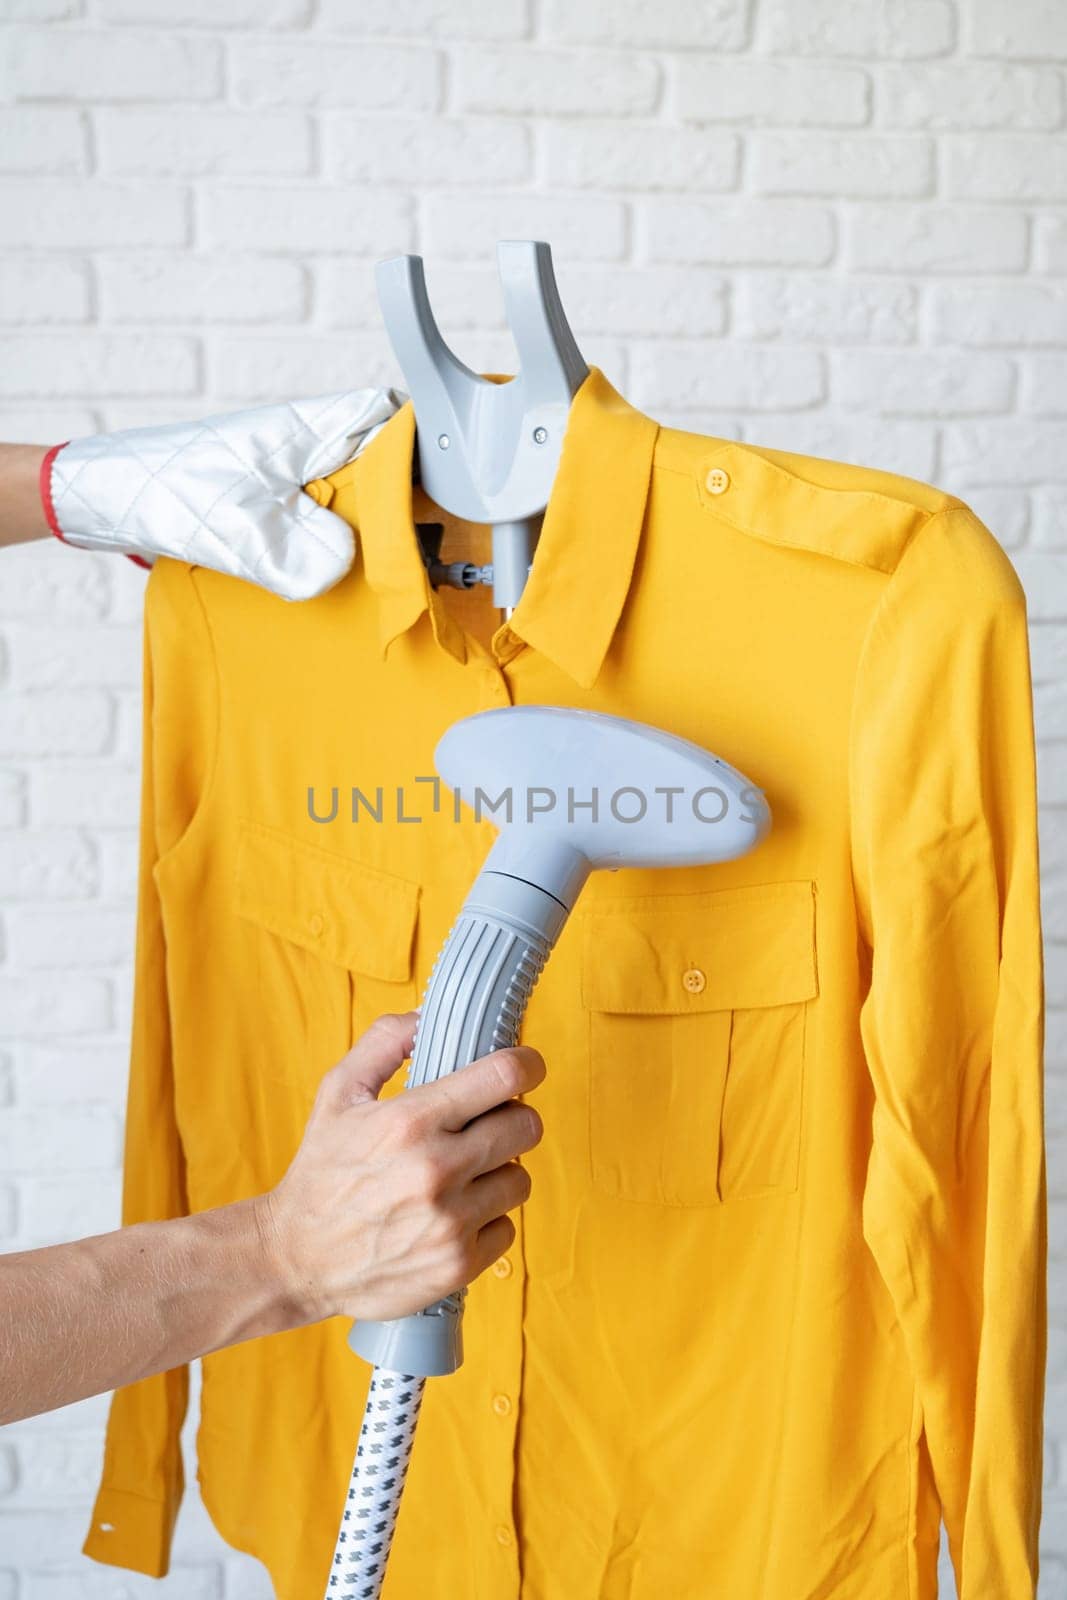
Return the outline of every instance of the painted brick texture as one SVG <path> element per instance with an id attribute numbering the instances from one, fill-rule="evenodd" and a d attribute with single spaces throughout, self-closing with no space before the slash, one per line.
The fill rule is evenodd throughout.
<path id="1" fill-rule="evenodd" d="M 1048 976 L 1047 1085 L 1052 1266 L 1043 1600 L 1067 1597 L 1067 449 L 1067 8 L 1050 0 L 657 0 L 6 0 L 0 14 L 0 438 L 48 443 L 79 433 L 190 416 L 246 402 L 398 379 L 376 315 L 373 262 L 397 251 L 420 251 L 441 325 L 471 366 L 511 370 L 493 253 L 498 238 L 548 238 L 565 304 L 583 349 L 634 402 L 674 425 L 888 468 L 939 483 L 968 499 L 1009 550 L 1029 594 L 1038 732 Z M 4 553 L 0 615 L 0 1251 L 44 1244 L 116 1225 L 129 1012 L 138 782 L 139 621 L 143 578 L 130 564 L 49 545 Z M 170 1576 L 161 1584 L 93 1567 L 78 1555 L 96 1480 L 104 1400 L 0 1431 L 0 1600 L 171 1595 L 187 1600 L 270 1600 L 262 1569 L 222 1545 L 190 1487 Z"/>

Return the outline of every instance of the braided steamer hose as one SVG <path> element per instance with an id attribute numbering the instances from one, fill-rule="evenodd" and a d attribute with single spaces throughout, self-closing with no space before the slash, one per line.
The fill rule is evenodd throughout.
<path id="1" fill-rule="evenodd" d="M 467 717 L 447 732 L 434 752 L 438 773 L 470 803 L 492 805 L 504 790 L 510 796 L 504 825 L 433 966 L 422 1002 L 405 1089 L 440 1078 L 495 1050 L 515 1045 L 531 992 L 590 872 L 595 868 L 705 864 L 742 855 L 755 845 L 770 825 L 765 798 L 743 775 L 699 747 L 654 728 L 598 713 L 550 707 L 512 707 Z M 326 1589 L 327 1600 L 379 1600 L 426 1378 L 454 1372 L 462 1362 L 462 1313 L 467 1290 L 463 1287 L 415 1314 L 388 1321 L 357 1321 L 348 1337 L 351 1348 L 374 1366 L 347 1497 Z M 654 816 L 650 801 L 656 794 L 673 799 Z M 632 796 L 645 799 L 639 815 Z"/>

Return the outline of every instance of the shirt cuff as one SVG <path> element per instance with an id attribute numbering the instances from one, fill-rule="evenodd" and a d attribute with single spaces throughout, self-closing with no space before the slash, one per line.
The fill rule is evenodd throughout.
<path id="1" fill-rule="evenodd" d="M 168 1573 L 171 1542 L 178 1509 L 177 1498 L 173 1503 L 151 1500 L 133 1492 L 104 1487 L 98 1491 L 91 1527 L 82 1548 L 85 1555 L 98 1562 L 143 1573 L 152 1577 L 162 1577 Z"/>

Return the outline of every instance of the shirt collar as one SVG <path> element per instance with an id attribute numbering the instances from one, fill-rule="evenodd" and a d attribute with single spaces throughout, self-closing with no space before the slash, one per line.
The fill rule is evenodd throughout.
<path id="1" fill-rule="evenodd" d="M 551 659 L 584 688 L 593 685 L 609 647 L 628 592 L 645 515 L 658 424 L 631 406 L 596 367 L 591 367 L 572 400 L 557 469 L 526 587 L 511 618 L 494 635 L 493 644 L 500 660 L 508 660 L 525 643 Z M 384 424 L 353 467 L 357 523 L 366 579 L 377 595 L 382 652 L 428 610 L 437 643 L 460 661 L 467 659 L 465 634 L 431 586 L 420 554 L 412 507 L 412 468 L 417 434 L 413 406 L 410 399 Z"/>

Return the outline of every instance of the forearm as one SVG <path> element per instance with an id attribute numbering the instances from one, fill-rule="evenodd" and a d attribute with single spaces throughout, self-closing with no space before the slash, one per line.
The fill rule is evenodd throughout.
<path id="1" fill-rule="evenodd" d="M 14 1421 L 181 1365 L 199 1356 L 246 1339 L 294 1327 L 307 1320 L 273 1254 L 260 1201 L 250 1200 L 170 1221 L 142 1224 L 80 1241 L 0 1257 L 0 1423 Z"/>
<path id="2" fill-rule="evenodd" d="M 51 532 L 41 502 L 39 484 L 41 464 L 47 452 L 46 446 L 0 444 L 0 547 L 46 537 Z"/>

